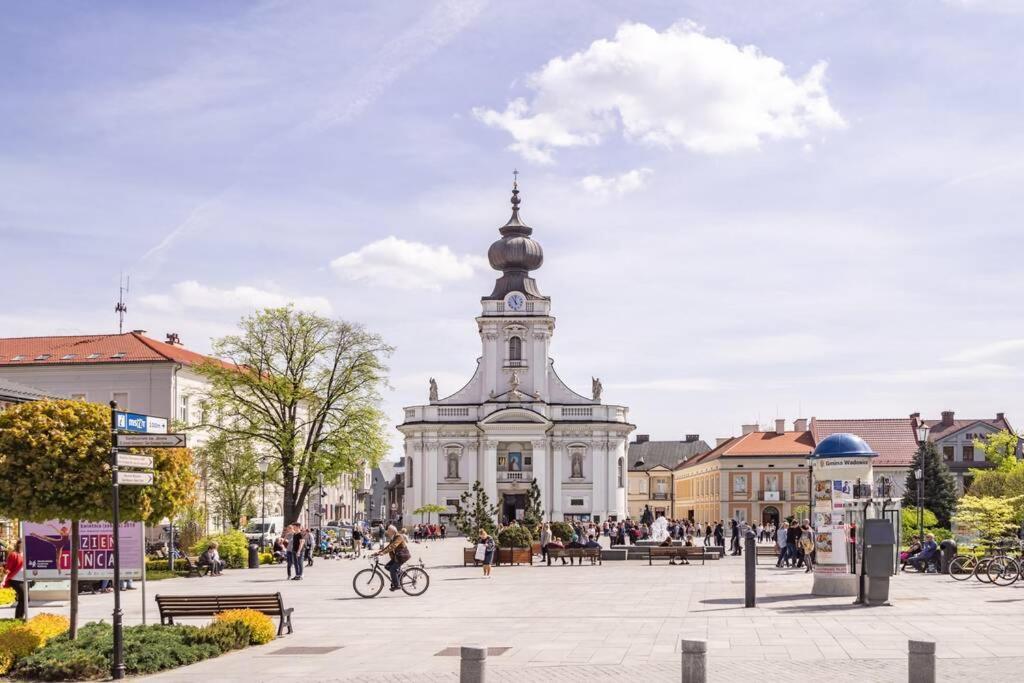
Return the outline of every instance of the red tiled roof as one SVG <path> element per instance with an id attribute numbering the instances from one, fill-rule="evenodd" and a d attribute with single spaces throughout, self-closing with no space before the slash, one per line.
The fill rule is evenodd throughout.
<path id="1" fill-rule="evenodd" d="M 974 425 L 979 423 L 983 423 L 989 425 L 998 430 L 1012 430 L 1008 422 L 1005 418 L 999 419 L 954 419 L 951 425 L 944 425 L 941 420 L 926 420 L 922 421 L 929 427 L 929 441 L 935 441 L 949 436 Z"/>
<path id="2" fill-rule="evenodd" d="M 157 362 L 173 362 L 188 365 L 196 364 L 206 360 L 221 361 L 186 349 L 149 338 L 138 332 L 119 334 L 84 335 L 11 338 L 0 338 L 0 367 L 8 366 Z"/>
<path id="3" fill-rule="evenodd" d="M 811 428 L 816 443 L 835 433 L 851 433 L 865 440 L 878 455 L 873 461 L 873 466 L 909 467 L 918 446 L 912 418 L 880 419 L 823 419 L 813 418 Z"/>
<path id="4" fill-rule="evenodd" d="M 766 432 L 753 432 L 733 438 L 708 452 L 689 459 L 675 469 L 682 469 L 725 457 L 796 456 L 807 457 L 813 451 L 815 442 L 810 431 L 776 433 L 772 431 Z"/>

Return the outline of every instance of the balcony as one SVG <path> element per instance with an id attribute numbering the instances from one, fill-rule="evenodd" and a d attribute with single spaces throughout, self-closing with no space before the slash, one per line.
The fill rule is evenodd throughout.
<path id="1" fill-rule="evenodd" d="M 649 494 L 652 500 L 669 500 L 669 494 L 664 492 L 657 492 Z"/>
<path id="2" fill-rule="evenodd" d="M 503 366 L 505 368 L 523 369 L 528 367 L 526 360 L 518 359 L 516 360 L 505 360 Z"/>
<path id="3" fill-rule="evenodd" d="M 521 471 L 501 471 L 497 472 L 497 480 L 499 483 L 506 482 L 529 482 L 533 479 L 532 475 L 532 471 L 525 470 Z"/>
<path id="4" fill-rule="evenodd" d="M 758 500 L 766 502 L 781 502 L 787 499 L 787 491 L 772 491 L 762 490 L 758 492 Z"/>

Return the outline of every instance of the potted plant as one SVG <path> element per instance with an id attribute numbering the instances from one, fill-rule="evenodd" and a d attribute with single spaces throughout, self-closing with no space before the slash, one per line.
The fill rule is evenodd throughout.
<path id="1" fill-rule="evenodd" d="M 498 534 L 498 564 L 532 564 L 533 553 L 532 548 L 533 535 L 526 526 L 515 524 L 502 529 Z"/>

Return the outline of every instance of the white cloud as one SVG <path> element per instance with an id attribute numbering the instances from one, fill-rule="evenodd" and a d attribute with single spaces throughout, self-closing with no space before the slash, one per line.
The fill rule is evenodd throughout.
<path id="1" fill-rule="evenodd" d="M 486 261 L 477 256 L 457 255 L 444 245 L 436 247 L 417 242 L 407 241 L 391 235 L 331 261 L 331 267 L 339 277 L 352 281 L 365 281 L 376 285 L 400 289 L 424 289 L 439 290 L 443 285 L 471 278 L 477 268 L 486 268 Z"/>
<path id="2" fill-rule="evenodd" d="M 314 296 L 299 297 L 286 295 L 276 291 L 243 285 L 228 289 L 207 286 L 193 280 L 175 283 L 168 294 L 155 294 L 143 296 L 140 300 L 143 306 L 162 311 L 189 309 L 216 311 L 247 310 L 270 307 L 279 307 L 291 304 L 297 308 L 323 314 L 329 314 L 332 309 L 330 302 L 324 297 Z"/>
<path id="3" fill-rule="evenodd" d="M 987 360 L 1017 351 L 1024 351 L 1024 339 L 1011 339 L 992 343 L 965 349 L 949 357 L 948 360 L 956 362 L 973 362 Z"/>
<path id="4" fill-rule="evenodd" d="M 528 78 L 527 85 L 535 92 L 531 103 L 522 97 L 511 101 L 503 112 L 477 106 L 472 113 L 485 124 L 508 131 L 516 141 L 510 147 L 529 160 L 548 163 L 555 148 L 597 145 L 620 128 L 628 140 L 672 148 L 680 145 L 698 153 L 717 154 L 757 148 L 763 139 L 805 138 L 812 129 L 842 128 L 846 123 L 830 103 L 824 87 L 826 62 L 819 62 L 797 80 L 786 74 L 786 66 L 753 46 L 737 46 L 726 39 L 707 36 L 697 24 L 684 20 L 660 32 L 645 24 L 622 24 L 613 39 L 596 40 L 587 49 L 565 58 L 557 56 Z"/>
<path id="5" fill-rule="evenodd" d="M 622 174 L 610 176 L 590 175 L 583 178 L 579 181 L 580 186 L 586 191 L 592 194 L 606 196 L 610 195 L 621 196 L 643 188 L 654 171 L 648 168 L 640 168 L 631 170 Z"/>

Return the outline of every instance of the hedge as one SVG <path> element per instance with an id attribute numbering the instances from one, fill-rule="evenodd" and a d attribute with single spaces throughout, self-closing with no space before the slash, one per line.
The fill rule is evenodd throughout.
<path id="1" fill-rule="evenodd" d="M 24 622 L 16 619 L 0 621 L 0 675 L 5 674 L 20 659 L 30 655 L 45 645 L 50 640 L 66 632 L 69 628 L 69 621 L 67 617 L 46 613 L 41 613 Z"/>
<path id="2" fill-rule="evenodd" d="M 220 559 L 226 563 L 228 568 L 241 568 L 246 565 L 248 553 L 248 541 L 243 532 L 235 530 L 225 532 L 201 538 L 191 549 L 191 554 L 198 556 L 205 552 L 210 542 L 217 542 Z"/>
<path id="3" fill-rule="evenodd" d="M 0 588 L 0 606 L 7 606 L 14 603 L 16 600 L 16 593 L 14 589 L 10 588 Z"/>
<path id="4" fill-rule="evenodd" d="M 527 527 L 519 525 L 514 525 L 502 529 L 498 534 L 498 542 L 500 547 L 511 548 L 530 548 L 533 540 L 532 535 Z"/>

